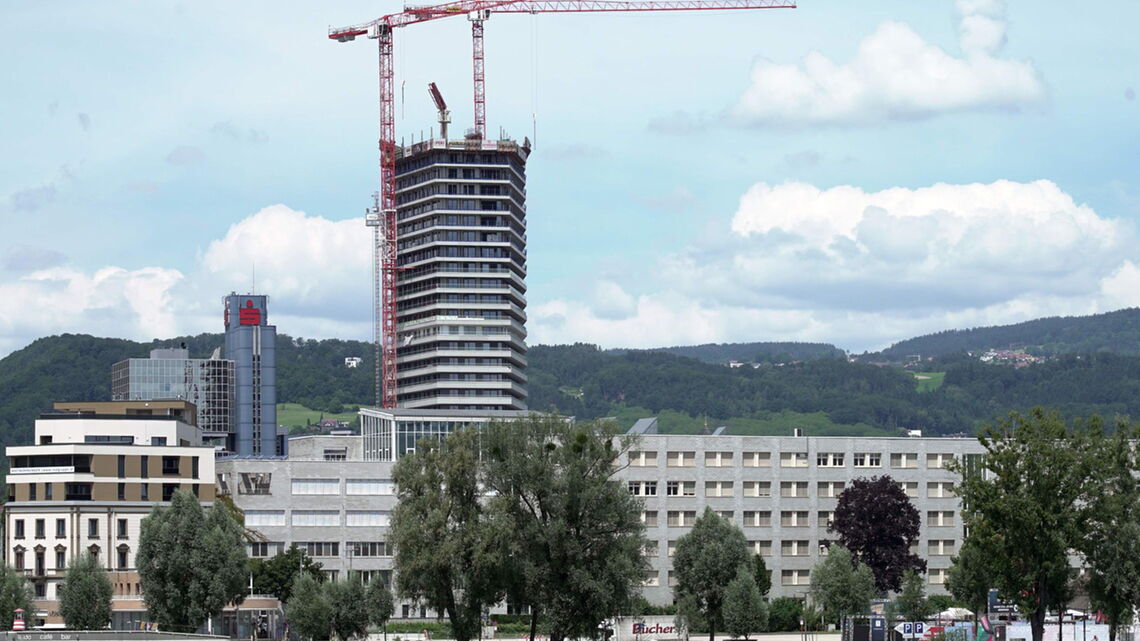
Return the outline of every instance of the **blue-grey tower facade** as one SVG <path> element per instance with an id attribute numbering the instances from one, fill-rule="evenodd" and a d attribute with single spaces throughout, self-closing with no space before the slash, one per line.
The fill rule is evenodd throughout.
<path id="1" fill-rule="evenodd" d="M 232 293 L 225 300 L 225 357 L 234 362 L 236 420 L 233 451 L 242 456 L 277 456 L 285 453 L 277 438 L 276 403 L 276 366 L 275 349 L 276 327 L 267 323 L 267 295 L 239 295 Z"/>

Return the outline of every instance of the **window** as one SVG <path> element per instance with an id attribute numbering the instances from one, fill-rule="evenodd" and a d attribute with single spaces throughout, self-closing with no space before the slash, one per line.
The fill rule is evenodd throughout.
<path id="1" fill-rule="evenodd" d="M 641 522 L 648 528 L 657 527 L 658 521 L 657 511 L 643 511 L 641 515 Z"/>
<path id="2" fill-rule="evenodd" d="M 167 446 L 167 438 L 165 437 L 153 436 L 155 437 L 151 437 L 151 446 Z"/>
<path id="3" fill-rule="evenodd" d="M 836 542 L 827 540 L 820 540 L 818 543 L 819 556 L 824 557 L 829 555 L 831 544 L 832 546 Z"/>
<path id="4" fill-rule="evenodd" d="M 726 520 L 732 522 L 734 518 L 734 512 L 730 510 L 725 511 L 723 510 L 721 511 L 716 511 L 717 515 Z"/>
<path id="5" fill-rule="evenodd" d="M 844 467 L 844 453 L 831 453 L 819 452 L 817 455 L 817 467 Z"/>
<path id="6" fill-rule="evenodd" d="M 675 554 L 676 550 L 676 546 L 677 540 L 669 540 L 667 543 L 667 556 L 672 558 Z"/>
<path id="7" fill-rule="evenodd" d="M 347 460 L 347 448 L 332 448 L 323 450 L 323 458 L 327 461 L 342 461 Z"/>
<path id="8" fill-rule="evenodd" d="M 642 552 L 643 556 L 652 558 L 659 555 L 660 546 L 658 541 L 652 540 L 654 541 L 647 541 L 644 546 Z"/>
<path id="9" fill-rule="evenodd" d="M 53 483 L 44 483 L 44 500 L 53 500 Z"/>
<path id="10" fill-rule="evenodd" d="M 881 467 L 881 454 L 876 452 L 870 453 L 855 453 L 853 457 L 853 463 L 856 468 L 873 468 Z"/>
<path id="11" fill-rule="evenodd" d="M 41 539 L 45 538 L 45 519 L 35 519 L 35 539 Z"/>
<path id="12" fill-rule="evenodd" d="M 670 511 L 667 513 L 668 527 L 691 527 L 696 521 L 696 511 Z"/>
<path id="13" fill-rule="evenodd" d="M 930 527 L 937 527 L 954 526 L 954 511 L 927 511 L 927 525 Z"/>
<path id="14" fill-rule="evenodd" d="M 164 456 L 162 459 L 162 475 L 178 475 L 180 472 L 180 459 L 176 456 Z"/>
<path id="15" fill-rule="evenodd" d="M 336 495 L 340 493 L 339 484 L 339 479 L 292 479 L 292 495 Z"/>
<path id="16" fill-rule="evenodd" d="M 825 481 L 817 483 L 818 496 L 826 498 L 837 498 L 844 490 L 845 486 L 845 482 L 841 481 Z"/>
<path id="17" fill-rule="evenodd" d="M 817 527 L 824 529 L 830 528 L 832 526 L 834 519 L 834 511 L 819 511 L 817 514 Z"/>
<path id="18" fill-rule="evenodd" d="M 695 496 L 695 481 L 667 481 L 666 490 L 666 496 Z"/>
<path id="19" fill-rule="evenodd" d="M 149 455 L 142 455 L 140 458 L 140 477 L 144 479 L 149 478 Z"/>
<path id="20" fill-rule="evenodd" d="M 927 469 L 940 469 L 944 468 L 946 464 L 953 460 L 953 455 L 948 453 L 928 453 L 926 457 L 927 465 Z"/>
<path id="21" fill-rule="evenodd" d="M 245 510 L 245 525 L 250 528 L 263 527 L 281 527 L 286 525 L 285 510 Z"/>
<path id="22" fill-rule="evenodd" d="M 126 501 L 126 483 L 117 483 L 117 497 L 119 501 Z"/>
<path id="23" fill-rule="evenodd" d="M 752 554 L 766 557 L 771 556 L 772 550 L 772 544 L 771 540 L 756 540 L 748 542 L 751 550 Z"/>
<path id="24" fill-rule="evenodd" d="M 808 511 L 781 511 L 781 526 L 786 527 L 808 527 Z"/>
<path id="25" fill-rule="evenodd" d="M 127 569 L 129 566 L 129 547 L 125 545 L 120 545 L 117 549 L 117 560 L 116 569 Z"/>
<path id="26" fill-rule="evenodd" d="M 746 497 L 769 497 L 771 494 L 771 484 L 767 481 L 745 481 L 743 484 L 743 495 Z"/>
<path id="27" fill-rule="evenodd" d="M 99 539 L 99 520 L 96 518 L 89 518 L 87 522 L 87 534 L 88 538 L 93 539 Z"/>
<path id="28" fill-rule="evenodd" d="M 163 483 L 162 486 L 162 501 L 168 502 L 172 500 L 174 492 L 179 489 L 179 484 L 173 483 Z"/>
<path id="29" fill-rule="evenodd" d="M 71 501 L 76 500 L 90 501 L 92 497 L 92 483 L 65 483 L 65 500 Z"/>
<path id="30" fill-rule="evenodd" d="M 643 574 L 641 585 L 644 587 L 656 587 L 660 585 L 659 576 L 659 571 L 655 570 L 646 570 Z"/>
<path id="31" fill-rule="evenodd" d="M 785 481 L 780 483 L 780 496 L 790 498 L 808 498 L 808 482 L 793 482 Z"/>
<path id="32" fill-rule="evenodd" d="M 145 483 L 141 483 L 139 486 L 140 492 L 140 501 L 149 501 L 149 484 Z"/>
<path id="33" fill-rule="evenodd" d="M 25 549 L 17 547 L 14 551 L 15 559 L 15 569 L 20 570 L 25 570 Z"/>
<path id="34" fill-rule="evenodd" d="M 55 566 L 57 570 L 62 571 L 66 570 L 67 564 L 66 554 L 66 550 L 61 547 L 57 547 L 55 560 L 56 562 Z"/>
<path id="35" fill-rule="evenodd" d="M 809 556 L 809 541 L 805 540 L 785 540 L 781 542 L 781 556 Z"/>
<path id="36" fill-rule="evenodd" d="M 899 482 L 900 487 L 908 497 L 913 498 L 918 498 L 918 483 L 913 481 L 910 482 Z"/>
<path id="37" fill-rule="evenodd" d="M 346 543 L 347 553 L 349 557 L 386 557 L 391 556 L 384 541 L 369 541 L 365 542 L 350 542 Z"/>
<path id="38" fill-rule="evenodd" d="M 34 584 L 34 594 L 36 598 L 46 598 L 46 583 L 41 581 L 36 581 Z M 42 619 L 34 619 L 34 623 L 35 627 L 41 627 L 44 620 Z"/>
<path id="39" fill-rule="evenodd" d="M 929 556 L 944 556 L 954 554 L 955 548 L 955 540 L 951 539 L 945 539 L 943 540 L 932 540 L 928 541 L 928 548 L 927 552 Z"/>
<path id="40" fill-rule="evenodd" d="M 353 511 L 351 510 L 346 512 L 346 526 L 351 527 L 386 527 L 390 525 L 390 512 L 384 511 Z"/>
<path id="41" fill-rule="evenodd" d="M 928 498 L 954 498 L 954 486 L 953 482 L 927 482 L 927 492 Z"/>
<path id="42" fill-rule="evenodd" d="M 630 451 L 628 457 L 629 465 L 635 467 L 657 467 L 657 451 Z"/>
<path id="43" fill-rule="evenodd" d="M 667 453 L 667 467 L 695 467 L 695 452 L 690 451 L 688 452 L 672 451 Z"/>
<path id="44" fill-rule="evenodd" d="M 249 545 L 249 556 L 252 558 L 268 558 L 274 556 L 282 551 L 283 547 L 283 543 L 265 542 L 251 542 Z"/>
<path id="45" fill-rule="evenodd" d="M 781 570 L 781 585 L 789 586 L 806 585 L 810 585 L 810 570 Z"/>
<path id="46" fill-rule="evenodd" d="M 117 455 L 117 470 L 118 478 L 126 478 L 126 455 Z"/>
<path id="47" fill-rule="evenodd" d="M 744 511 L 743 516 L 743 525 L 746 527 L 771 527 L 771 511 Z"/>
<path id="48" fill-rule="evenodd" d="M 266 472 L 258 473 L 243 473 L 240 474 L 240 483 L 238 489 L 238 493 L 242 495 L 270 495 L 271 473 Z"/>
<path id="49" fill-rule="evenodd" d="M 771 467 L 771 456 L 770 452 L 743 452 L 743 467 Z"/>
<path id="50" fill-rule="evenodd" d="M 392 482 L 372 479 L 347 479 L 345 488 L 347 495 L 394 495 L 394 485 Z"/>
<path id="51" fill-rule="evenodd" d="M 128 523 L 127 519 L 121 518 L 117 520 L 117 531 L 116 529 L 118 539 L 128 539 Z"/>
<path id="52" fill-rule="evenodd" d="M 30 483 L 28 487 L 29 487 L 29 501 L 37 501 L 37 483 Z"/>
<path id="53" fill-rule="evenodd" d="M 56 538 L 66 538 L 66 519 L 56 519 L 56 532 L 55 534 Z"/>
<path id="54" fill-rule="evenodd" d="M 675 570 L 669 570 L 667 575 L 668 585 L 670 587 L 676 587 L 678 584 L 678 580 L 675 574 Z"/>
<path id="55" fill-rule="evenodd" d="M 733 497 L 733 481 L 707 481 L 705 484 L 705 497 Z"/>
<path id="56" fill-rule="evenodd" d="M 630 494 L 636 496 L 657 496 L 657 481 L 628 481 L 628 489 Z"/>
<path id="57" fill-rule="evenodd" d="M 730 451 L 715 451 L 711 452 L 705 452 L 705 467 L 731 467 L 733 464 L 733 453 Z"/>
<path id="58" fill-rule="evenodd" d="M 91 545 L 88 549 L 91 555 L 97 562 L 99 561 L 100 547 L 97 545 Z"/>
<path id="59" fill-rule="evenodd" d="M 334 542 L 321 541 L 317 542 L 297 542 L 298 547 L 305 551 L 307 555 L 315 557 L 334 557 L 339 556 L 339 542 Z"/>
<path id="60" fill-rule="evenodd" d="M 807 467 L 808 463 L 807 452 L 782 452 L 780 455 L 780 467 L 787 468 L 792 468 Z"/>
<path id="61" fill-rule="evenodd" d="M 931 585 L 940 585 L 945 584 L 948 570 L 947 569 L 929 568 L 928 571 L 928 580 Z"/>
<path id="62" fill-rule="evenodd" d="M 19 539 L 25 539 L 25 523 L 23 519 L 18 519 L 14 521 L 14 538 Z"/>
<path id="63" fill-rule="evenodd" d="M 892 453 L 890 456 L 890 467 L 898 469 L 910 469 L 917 468 L 917 453 Z"/>
<path id="64" fill-rule="evenodd" d="M 35 552 L 35 575 L 40 576 L 46 575 L 46 570 L 45 553 L 42 548 L 37 548 Z"/>
<path id="65" fill-rule="evenodd" d="M 340 515 L 339 511 L 331 510 L 324 510 L 320 511 L 312 510 L 292 510 L 292 526 L 306 526 L 335 527 L 340 525 Z"/>
<path id="66" fill-rule="evenodd" d="M 195 457 L 197 456 L 191 458 L 192 467 L 191 478 L 195 479 L 199 479 L 199 457 Z"/>

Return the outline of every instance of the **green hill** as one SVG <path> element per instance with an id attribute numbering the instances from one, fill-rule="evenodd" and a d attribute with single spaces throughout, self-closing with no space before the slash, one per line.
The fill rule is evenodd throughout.
<path id="1" fill-rule="evenodd" d="M 635 351 L 663 352 L 695 359 L 708 363 L 724 364 L 730 361 L 737 361 L 745 363 L 785 363 L 795 361 L 805 361 L 826 358 L 846 358 L 846 353 L 833 345 L 820 343 L 780 342 L 751 342 L 749 343 L 714 343 L 690 346 L 676 346 L 644 350 L 606 350 L 610 353 L 619 354 Z"/>

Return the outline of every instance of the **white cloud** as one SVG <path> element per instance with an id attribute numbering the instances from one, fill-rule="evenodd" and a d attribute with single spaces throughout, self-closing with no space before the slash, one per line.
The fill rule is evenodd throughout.
<path id="1" fill-rule="evenodd" d="M 1043 103 L 1048 95 L 1043 79 L 1030 62 L 999 58 L 1007 36 L 1003 5 L 999 1 L 958 1 L 960 56 L 928 42 L 904 23 L 887 20 L 861 42 L 853 59 L 845 63 L 836 62 L 816 51 L 809 53 L 800 64 L 782 64 L 764 60 L 757 62 L 752 71 L 750 85 L 728 115 L 738 124 L 760 126 L 799 126 L 817 124 L 849 125 L 924 118 L 951 112 L 984 109 L 1014 110 Z"/>

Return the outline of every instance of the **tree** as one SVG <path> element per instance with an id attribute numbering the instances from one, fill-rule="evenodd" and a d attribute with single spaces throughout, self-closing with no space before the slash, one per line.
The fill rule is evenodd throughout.
<path id="1" fill-rule="evenodd" d="M 811 573 L 811 592 L 814 602 L 821 606 L 825 617 L 832 621 L 842 622 L 843 618 L 848 615 L 859 614 L 867 611 L 875 594 L 875 581 L 872 572 L 865 564 L 859 563 L 845 547 L 833 543 L 829 548 L 827 556 L 814 567 Z"/>
<path id="2" fill-rule="evenodd" d="M 1092 470 L 1094 476 L 1087 488 L 1083 501 L 1089 517 L 1081 547 L 1088 567 L 1088 590 L 1093 606 L 1105 614 L 1109 628 L 1109 641 L 1115 641 L 1118 627 L 1129 622 L 1134 608 L 1140 606 L 1140 492 L 1136 477 L 1140 470 L 1133 443 L 1138 431 L 1124 421 L 1119 421 L 1113 438 L 1105 437 L 1095 421 L 1091 428 L 1089 454 L 1098 464 Z"/>
<path id="3" fill-rule="evenodd" d="M 400 596 L 421 601 L 438 612 L 446 612 L 456 641 L 468 641 L 480 633 L 482 610 L 499 602 L 504 595 L 504 569 L 508 562 L 502 543 L 510 537 L 490 516 L 484 506 L 478 435 L 470 428 L 451 433 L 443 443 L 422 439 L 414 454 L 403 456 L 393 468 L 393 479 L 399 488 L 398 501 L 393 514 L 389 537 L 396 550 L 397 590 Z"/>
<path id="4" fill-rule="evenodd" d="M 3 563 L 0 567 L 0 629 L 11 630 L 15 609 L 22 609 L 27 613 L 31 612 L 33 591 L 31 586 L 21 573 Z"/>
<path id="5" fill-rule="evenodd" d="M 347 579 L 348 580 L 326 582 L 323 586 L 323 591 L 331 609 L 331 616 L 329 622 L 331 631 L 339 641 L 348 641 L 366 635 L 369 621 L 369 612 L 363 584 L 359 580 Z"/>
<path id="6" fill-rule="evenodd" d="M 923 578 L 918 572 L 908 569 L 904 574 L 902 580 L 902 588 L 896 599 L 898 611 L 907 621 L 924 621 L 931 611 L 925 595 L 925 588 Z"/>
<path id="7" fill-rule="evenodd" d="M 69 562 L 64 581 L 58 587 L 59 610 L 67 628 L 75 630 L 97 630 L 105 628 L 110 624 L 113 587 L 106 571 L 92 554 L 85 552 Z"/>
<path id="8" fill-rule="evenodd" d="M 227 603 L 241 600 L 245 585 L 247 561 L 242 530 L 225 509 L 210 509 L 207 513 L 191 493 L 179 490 L 175 492 L 169 506 L 158 506 L 142 521 L 137 558 L 139 577 L 148 612 L 162 628 L 173 631 L 194 632 L 210 617 L 218 615 Z"/>
<path id="9" fill-rule="evenodd" d="M 1070 576 L 1067 551 L 1080 545 L 1084 517 L 1079 503 L 1089 471 L 1083 439 L 1072 433 L 1058 413 L 1035 408 L 1026 415 L 1015 413 L 982 430 L 979 439 L 986 452 L 980 461 L 967 460 L 952 463 L 950 467 L 959 473 L 961 481 L 957 492 L 962 501 L 965 522 L 984 554 L 994 560 L 993 583 L 1003 597 L 1015 600 L 1022 615 L 1029 620 L 1034 641 L 1043 639 L 1046 608 L 1057 603 L 1057 596 L 1066 592 Z"/>
<path id="10" fill-rule="evenodd" d="M 752 573 L 747 566 L 741 566 L 732 582 L 726 588 L 723 614 L 725 630 L 734 637 L 748 639 L 750 633 L 763 631 L 767 624 L 768 614 L 766 605 Z"/>
<path id="11" fill-rule="evenodd" d="M 395 606 L 390 587 L 381 578 L 377 577 L 368 582 L 365 598 L 369 619 L 374 625 L 381 627 L 385 626 L 395 612 Z"/>
<path id="12" fill-rule="evenodd" d="M 318 582 L 323 581 L 322 565 L 311 558 L 293 543 L 289 548 L 267 560 L 259 559 L 251 559 L 249 565 L 253 577 L 254 591 L 259 594 L 271 594 L 284 604 L 290 600 L 293 585 L 297 577 L 302 573 L 308 574 Z"/>
<path id="13" fill-rule="evenodd" d="M 675 591 L 677 597 L 687 594 L 692 596 L 707 620 L 710 641 L 715 639 L 715 630 L 723 628 L 722 611 L 726 587 L 736 576 L 739 568 L 749 562 L 747 541 L 741 529 L 706 507 L 702 516 L 698 518 L 690 532 L 677 540 L 673 563 L 677 584 Z"/>
<path id="14" fill-rule="evenodd" d="M 320 582 L 307 573 L 302 573 L 295 579 L 290 600 L 286 603 L 285 614 L 290 626 L 303 637 L 316 641 L 328 639 L 332 631 L 333 608 Z"/>
<path id="15" fill-rule="evenodd" d="M 605 619 L 620 615 L 630 608 L 648 566 L 643 553 L 646 541 L 640 517 L 644 508 L 640 499 L 631 495 L 623 483 L 615 479 L 616 464 L 633 440 L 619 435 L 611 423 L 571 422 L 557 416 L 533 417 L 523 420 L 491 424 L 484 431 L 486 486 L 494 495 L 489 505 L 501 531 L 509 533 L 505 542 L 509 550 L 509 597 L 514 603 L 531 605 L 531 638 L 542 615 L 552 641 L 590 636 Z"/>
<path id="16" fill-rule="evenodd" d="M 787 597 L 779 597 L 772 601 L 769 608 L 769 631 L 776 632 L 797 631 L 801 630 L 801 621 L 803 613 L 803 601 L 797 598 Z"/>
<path id="17" fill-rule="evenodd" d="M 956 557 L 952 557 L 946 580 L 946 588 L 952 596 L 971 610 L 976 616 L 987 611 L 992 572 L 990 560 L 982 549 L 975 536 L 971 535 L 965 539 Z"/>
<path id="18" fill-rule="evenodd" d="M 753 556 L 753 569 L 754 579 L 757 586 L 761 593 L 762 597 L 767 598 L 771 587 L 771 575 L 767 569 L 765 561 L 761 555 L 757 554 Z"/>
<path id="19" fill-rule="evenodd" d="M 910 546 L 918 540 L 920 524 L 919 513 L 897 482 L 887 476 L 856 480 L 840 494 L 830 530 L 839 534 L 840 543 L 851 552 L 858 561 L 868 566 L 873 573 L 877 589 L 882 592 L 899 590 L 903 573 L 907 568 L 925 571 L 925 561 L 910 552 Z"/>

